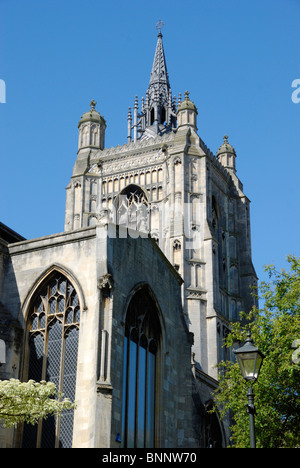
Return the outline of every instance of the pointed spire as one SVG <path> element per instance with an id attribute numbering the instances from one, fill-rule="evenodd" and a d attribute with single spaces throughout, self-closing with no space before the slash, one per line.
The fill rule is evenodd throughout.
<path id="1" fill-rule="evenodd" d="M 149 118 L 145 126 L 152 126 L 154 123 L 154 131 L 157 133 L 171 129 L 176 126 L 176 114 L 174 105 L 170 106 L 170 101 L 171 89 L 168 74 L 162 38 L 163 37 L 161 30 L 164 24 L 160 19 L 155 28 L 159 30 L 153 63 L 150 78 L 149 86 L 147 91 L 148 99 Z"/>
<path id="2" fill-rule="evenodd" d="M 160 87 L 167 87 L 169 91 L 170 86 L 167 69 L 166 62 L 163 45 L 161 32 L 159 32 L 156 47 L 153 63 L 150 79 L 149 88 L 154 85 L 158 85 Z"/>
<path id="3" fill-rule="evenodd" d="M 172 96 L 167 69 L 162 39 L 162 35 L 161 30 L 164 24 L 160 19 L 155 28 L 159 31 L 157 37 L 157 41 L 148 89 L 146 92 L 146 100 L 142 102 L 142 108 L 140 114 L 138 111 L 137 101 L 135 101 L 134 111 L 135 111 L 133 124 L 134 132 L 134 142 L 138 138 L 154 137 L 156 135 L 171 131 L 176 127 L 176 103 L 172 100 Z"/>

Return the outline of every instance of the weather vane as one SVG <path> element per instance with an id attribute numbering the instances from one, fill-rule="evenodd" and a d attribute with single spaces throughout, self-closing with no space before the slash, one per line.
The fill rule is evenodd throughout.
<path id="1" fill-rule="evenodd" d="M 156 29 L 159 30 L 159 34 L 161 34 L 161 30 L 164 26 L 164 22 L 159 19 L 159 20 L 156 25 Z"/>

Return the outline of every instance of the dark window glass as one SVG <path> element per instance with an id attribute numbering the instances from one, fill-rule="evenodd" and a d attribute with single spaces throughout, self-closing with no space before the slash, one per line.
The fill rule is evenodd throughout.
<path id="1" fill-rule="evenodd" d="M 122 427 L 122 443 L 123 447 L 133 448 L 154 447 L 155 443 L 155 411 L 156 389 L 156 357 L 160 335 L 160 327 L 157 310 L 154 301 L 150 296 L 147 288 L 142 288 L 133 298 L 131 302 L 127 313 L 124 349 L 123 388 Z"/>

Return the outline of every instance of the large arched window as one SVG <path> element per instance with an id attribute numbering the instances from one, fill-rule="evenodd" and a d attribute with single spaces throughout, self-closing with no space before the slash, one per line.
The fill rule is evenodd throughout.
<path id="1" fill-rule="evenodd" d="M 76 290 L 68 279 L 59 272 L 55 272 L 38 290 L 33 297 L 26 325 L 25 378 L 37 381 L 45 380 L 55 383 L 57 391 L 62 392 L 64 396 L 72 401 L 76 400 L 75 396 L 77 361 L 80 313 L 80 306 Z M 57 447 L 68 448 L 72 447 L 73 425 L 74 411 L 68 411 L 59 417 L 50 417 L 45 420 L 40 420 L 37 426 L 24 424 L 22 448 L 53 448 Z"/>
<path id="2" fill-rule="evenodd" d="M 160 342 L 161 330 L 156 305 L 147 288 L 145 287 L 135 293 L 130 303 L 126 317 L 125 332 L 124 355 L 123 384 L 122 425 L 122 436 L 121 438 L 123 447 L 132 448 L 153 448 L 155 445 L 155 412 L 157 384 L 156 380 L 157 368 L 157 357 L 160 347 Z"/>
<path id="3" fill-rule="evenodd" d="M 117 217 L 117 224 L 136 230 L 145 232 L 149 232 L 149 212 L 148 201 L 145 193 L 138 185 L 130 184 L 122 190 L 116 199 L 115 205 Z"/>

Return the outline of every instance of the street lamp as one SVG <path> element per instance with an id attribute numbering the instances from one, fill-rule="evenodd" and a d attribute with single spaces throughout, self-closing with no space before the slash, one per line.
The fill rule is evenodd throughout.
<path id="1" fill-rule="evenodd" d="M 243 378 L 250 383 L 247 396 L 248 398 L 248 403 L 247 407 L 249 416 L 250 426 L 250 442 L 251 448 L 256 448 L 255 436 L 255 432 L 254 417 L 255 413 L 254 400 L 254 395 L 252 385 L 258 378 L 264 357 L 263 353 L 256 347 L 254 345 L 250 332 L 248 332 L 248 336 L 243 346 L 233 351 L 237 358 L 242 374 Z"/>

